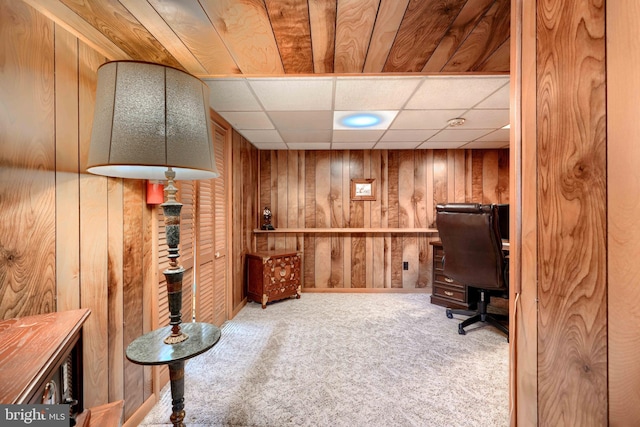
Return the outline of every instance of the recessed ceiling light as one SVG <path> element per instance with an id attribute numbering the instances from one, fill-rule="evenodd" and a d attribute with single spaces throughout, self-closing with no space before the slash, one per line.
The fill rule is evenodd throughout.
<path id="1" fill-rule="evenodd" d="M 387 129 L 399 111 L 334 111 L 334 130 L 356 130 L 360 129 L 367 130 L 374 130 Z"/>
<path id="2" fill-rule="evenodd" d="M 375 114 L 371 113 L 359 113 L 343 117 L 340 121 L 342 125 L 349 127 L 356 128 L 367 128 L 378 124 L 382 121 L 381 117 Z"/>

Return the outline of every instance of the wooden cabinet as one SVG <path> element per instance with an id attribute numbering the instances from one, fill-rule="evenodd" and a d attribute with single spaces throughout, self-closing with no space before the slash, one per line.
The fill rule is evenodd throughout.
<path id="1" fill-rule="evenodd" d="M 262 303 L 262 309 L 266 308 L 266 303 L 294 296 L 300 299 L 301 281 L 301 262 L 302 254 L 296 251 L 286 250 L 251 253 L 247 255 L 247 290 L 248 300 Z"/>
<path id="2" fill-rule="evenodd" d="M 0 404 L 53 404 L 64 403 L 65 399 L 78 401 L 72 407 L 73 416 L 77 416 L 76 425 L 81 427 L 100 426 L 108 427 L 121 425 L 123 410 L 123 400 L 88 409 L 83 409 L 82 368 L 82 326 L 91 313 L 88 309 L 79 309 L 5 320 L 0 322 Z M 70 372 L 65 372 L 70 367 Z"/>
<path id="3" fill-rule="evenodd" d="M 477 301 L 476 293 L 467 294 L 467 287 L 460 283 L 444 275 L 443 264 L 444 250 L 440 241 L 430 242 L 433 247 L 433 277 L 431 303 L 451 308 L 468 309 L 474 309 L 476 305 Z"/>

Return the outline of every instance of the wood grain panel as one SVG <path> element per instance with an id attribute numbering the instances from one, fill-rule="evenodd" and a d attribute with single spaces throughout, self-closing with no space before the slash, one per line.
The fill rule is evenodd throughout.
<path id="1" fill-rule="evenodd" d="M 55 114 L 55 160 L 56 174 L 55 178 L 56 198 L 56 233 L 65 238 L 56 238 L 56 254 L 66 254 L 62 257 L 56 257 L 56 311 L 62 311 L 80 308 L 80 285 L 78 272 L 80 263 L 79 242 L 79 211 L 68 207 L 79 205 L 78 122 L 78 39 L 57 25 L 54 28 L 55 44 L 55 81 L 56 93 L 65 95 L 55 97 L 55 111 L 66 111 L 66 114 Z"/>
<path id="2" fill-rule="evenodd" d="M 55 186 L 54 93 L 53 24 L 25 4 L 14 5 L 0 4 L 0 41 L 4 59 L 0 77 L 0 100 L 11 101 L 11 105 L 6 105 L 0 118 L 0 165 L 1 201 L 4 219 L 0 228 L 0 298 L 2 304 L 1 318 L 6 319 L 55 311 L 56 280 L 55 237 Z"/>
<path id="3" fill-rule="evenodd" d="M 316 151 L 305 151 L 304 155 L 305 168 L 304 178 L 305 180 L 304 189 L 305 193 L 303 206 L 305 218 L 303 227 L 310 228 L 316 227 L 316 183 L 315 179 L 316 175 Z M 305 279 L 304 286 L 310 288 L 315 287 L 315 236 L 309 234 L 305 234 L 303 243 L 304 247 L 303 260 L 303 279 Z"/>
<path id="4" fill-rule="evenodd" d="M 200 3 L 212 22 L 217 32 L 223 39 L 227 48 L 235 59 L 238 67 L 243 74 L 267 74 L 271 73 L 280 74 L 284 73 L 283 65 L 279 55 L 277 46 L 264 3 L 260 0 L 249 0 L 241 2 L 226 0 L 201 0 Z"/>
<path id="5" fill-rule="evenodd" d="M 637 24 L 640 13 L 640 3 L 627 1 L 606 3 L 607 59 L 607 139 L 608 206 L 613 207 L 608 210 L 608 329 L 609 425 L 631 425 L 640 419 L 640 396 L 636 392 L 640 379 L 640 365 L 636 364 L 640 338 L 637 328 L 628 326 L 637 324 L 640 320 L 640 289 L 637 285 L 637 280 L 640 275 L 640 224 L 637 220 L 637 213 L 640 206 L 640 178 L 637 166 L 640 162 L 640 122 L 636 119 L 638 109 L 635 97 L 628 94 L 640 93 L 640 50 L 628 48 L 640 39 L 640 29 Z"/>
<path id="6" fill-rule="evenodd" d="M 490 56 L 489 56 L 475 68 L 475 71 L 482 72 L 508 72 L 510 65 L 510 53 L 511 39 L 507 38 L 500 46 L 493 51 Z"/>
<path id="7" fill-rule="evenodd" d="M 108 401 L 108 302 L 108 207 L 107 178 L 85 174 L 80 175 L 80 265 L 81 307 L 91 309 L 91 315 L 83 327 L 84 404 L 88 407 L 100 405 Z M 79 113 L 80 170 L 85 172 L 95 102 L 96 70 L 104 62 L 104 58 L 82 43 L 79 46 Z"/>
<path id="8" fill-rule="evenodd" d="M 169 25 L 173 35 L 169 40 L 170 46 L 175 47 L 171 51 L 181 54 L 180 58 L 187 56 L 181 63 L 193 70 L 188 70 L 196 75 L 209 74 L 238 74 L 240 71 L 221 38 L 213 27 L 208 17 L 197 0 L 152 0 L 148 3 L 129 0 L 125 5 L 130 9 L 128 3 L 132 3 L 137 7 L 141 8 L 136 15 L 142 17 L 148 21 L 155 17 L 150 28 L 154 34 L 164 29 L 164 25 Z M 162 45 L 167 46 L 168 42 L 166 41 Z"/>
<path id="9" fill-rule="evenodd" d="M 464 59 L 475 68 L 459 70 L 466 73 L 480 70 L 493 73 L 509 71 L 509 27 L 499 20 L 486 19 L 493 12 L 486 12 L 496 0 L 345 0 L 337 1 L 315 0 L 183 0 L 109 0 L 97 3 L 84 0 L 24 0 L 110 60 L 133 59 L 164 63 L 182 68 L 196 75 L 267 74 L 333 73 L 440 72 L 453 56 L 464 50 Z M 495 45 L 486 42 L 488 37 L 502 42 Z M 493 27 L 477 25 L 482 18 Z"/>
<path id="10" fill-rule="evenodd" d="M 142 180 L 123 180 L 123 200 L 122 204 L 124 221 L 121 252 L 126 255 L 123 261 L 122 279 L 123 283 L 123 344 L 125 348 L 138 337 L 144 333 L 142 321 L 143 317 L 143 287 L 140 278 L 144 277 L 143 272 L 143 237 L 141 233 L 143 225 L 142 212 L 144 206 Z M 144 401 L 144 371 L 143 366 L 124 360 L 124 408 L 125 418 L 129 418 Z"/>
<path id="11" fill-rule="evenodd" d="M 461 72 L 465 70 L 472 70 L 477 71 L 494 53 L 497 49 L 501 47 L 508 38 L 510 21 L 510 8 L 511 0 L 496 0 L 496 1 L 478 23 L 476 27 L 442 69 L 442 71 L 449 72 Z"/>
<path id="12" fill-rule="evenodd" d="M 499 182 L 498 169 L 498 153 L 493 151 L 487 153 L 483 156 L 482 169 L 482 185 L 483 203 L 491 203 L 496 201 L 500 198 L 497 192 L 499 187 L 498 182 Z"/>
<path id="13" fill-rule="evenodd" d="M 312 39 L 313 65 L 315 73 L 332 73 L 334 68 L 335 23 L 337 2 L 329 2 L 322 0 L 308 0 L 310 28 Z"/>
<path id="14" fill-rule="evenodd" d="M 184 68 L 188 72 L 195 75 L 201 75 L 207 72 L 213 73 L 215 71 L 206 70 L 194 55 L 185 45 L 176 33 L 177 27 L 170 27 L 168 23 L 167 17 L 162 17 L 157 11 L 158 9 L 153 6 L 148 2 L 142 2 L 134 0 L 119 0 L 120 3 L 151 33 Z M 221 54 L 229 56 L 226 50 Z M 216 57 L 220 52 L 215 52 Z M 177 16 L 181 12 L 176 12 Z M 223 63 L 222 58 L 219 63 Z M 186 5 L 186 2 L 181 3 Z"/>
<path id="15" fill-rule="evenodd" d="M 337 5 L 336 32 L 334 67 L 334 73 L 359 73 L 363 70 L 369 42 L 373 29 L 380 0 L 340 0 Z"/>
<path id="16" fill-rule="evenodd" d="M 538 199 L 538 385 L 539 425 L 606 425 L 608 421 L 607 387 L 606 224 L 606 115 L 604 13 L 604 3 L 582 2 L 565 9 L 561 4 L 545 1 L 537 4 L 537 113 L 539 122 L 537 159 Z"/>
<path id="17" fill-rule="evenodd" d="M 512 23 L 511 32 L 513 41 L 511 59 L 512 67 L 510 111 L 511 122 L 510 143 L 511 167 L 513 171 L 510 177 L 510 195 L 516 215 L 510 215 L 510 273 L 510 313 L 511 337 L 515 337 L 517 344 L 513 349 L 510 377 L 512 402 L 510 425 L 538 425 L 537 367 L 537 313 L 538 309 L 537 280 L 537 247 L 536 140 L 537 136 L 536 83 L 536 4 L 532 2 L 516 2 L 512 11 Z"/>
<path id="18" fill-rule="evenodd" d="M 449 59 L 457 50 L 471 32 L 475 29 L 477 24 L 483 16 L 485 12 L 496 0 L 468 0 L 461 11 L 457 16 L 422 69 L 423 72 L 440 72 Z"/>
<path id="19" fill-rule="evenodd" d="M 435 150 L 433 156 L 433 185 L 434 203 L 435 205 L 448 202 L 448 201 L 447 162 L 447 150 Z"/>
<path id="20" fill-rule="evenodd" d="M 437 1 L 411 0 L 407 9 L 406 16 L 403 20 L 383 69 L 384 72 L 416 72 L 421 71 L 450 26 L 462 9 L 467 0 L 453 0 Z"/>
<path id="21" fill-rule="evenodd" d="M 298 212 L 299 208 L 298 203 L 298 193 L 299 195 L 298 184 L 299 164 L 298 159 L 302 152 L 295 150 L 288 150 L 286 169 L 287 169 L 287 179 L 286 186 L 288 195 L 286 208 L 287 216 L 287 227 L 298 227 L 302 225 L 298 221 Z M 296 235 L 291 235 L 286 238 L 285 247 L 297 250 Z"/>
<path id="22" fill-rule="evenodd" d="M 124 384 L 125 376 L 124 369 L 125 357 L 124 350 L 125 346 L 124 339 L 124 286 L 123 282 L 124 260 L 124 244 L 123 240 L 124 232 L 124 198 L 123 179 L 111 178 L 108 182 L 107 202 L 111 213 L 108 218 L 108 290 L 108 322 L 109 332 L 108 337 L 109 383 L 109 401 L 124 400 Z"/>
<path id="23" fill-rule="evenodd" d="M 60 1 L 42 0 L 25 0 L 23 1 L 81 40 L 86 44 L 107 58 L 133 59 L 115 43 L 73 11 Z"/>
<path id="24" fill-rule="evenodd" d="M 318 151 L 316 155 L 315 197 L 316 203 L 316 227 L 321 228 L 327 228 L 332 227 L 331 216 L 331 205 L 332 201 L 331 188 L 331 151 Z M 332 258 L 331 249 L 331 237 L 324 235 L 315 237 L 315 286 L 321 288 L 331 287 L 331 262 Z"/>
<path id="25" fill-rule="evenodd" d="M 116 0 L 106 0 L 102 2 L 89 2 L 81 0 L 59 0 L 66 6 L 120 47 L 130 58 L 140 60 L 167 65 L 177 68 L 182 69 L 182 65 L 155 39 L 125 7 Z"/>
<path id="26" fill-rule="evenodd" d="M 306 0 L 290 0 L 284 1 L 264 0 L 282 60 L 285 73 L 314 73 L 311 44 L 311 31 L 309 17 L 309 8 Z"/>
<path id="27" fill-rule="evenodd" d="M 396 34 L 405 15 L 409 0 L 382 0 L 380 3 L 367 54 L 363 70 L 366 73 L 377 73 L 381 72 L 383 68 L 394 41 Z"/>
<path id="28" fill-rule="evenodd" d="M 367 257 L 366 248 L 365 236 L 361 234 L 352 234 L 350 241 L 351 254 L 350 255 L 350 265 L 351 269 L 350 274 L 350 283 L 352 288 L 363 288 L 367 286 L 366 277 L 367 266 L 366 257 Z M 359 150 L 357 151 L 351 151 L 348 153 L 349 159 L 348 163 L 349 169 L 349 179 L 344 180 L 350 183 L 350 179 L 359 179 L 371 177 L 364 172 L 364 152 Z M 349 201 L 349 227 L 365 227 L 365 217 L 364 213 L 365 205 L 365 201 Z M 370 207 L 370 202 L 366 204 Z"/>
<path id="29" fill-rule="evenodd" d="M 330 208 L 331 227 L 342 227 L 346 226 L 344 219 L 343 202 L 343 187 L 344 157 L 345 153 L 342 151 L 330 151 L 330 157 L 331 161 L 330 166 L 330 199 L 331 203 Z M 341 236 L 335 235 L 331 237 L 331 268 L 330 287 L 334 287 L 343 286 L 345 265 L 344 248 L 344 242 Z"/>

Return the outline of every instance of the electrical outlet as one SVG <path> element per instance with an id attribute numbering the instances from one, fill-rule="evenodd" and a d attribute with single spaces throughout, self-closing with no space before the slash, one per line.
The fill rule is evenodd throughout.
<path id="1" fill-rule="evenodd" d="M 409 263 L 406 261 L 404 261 L 403 264 L 403 270 L 408 270 L 409 268 Z"/>

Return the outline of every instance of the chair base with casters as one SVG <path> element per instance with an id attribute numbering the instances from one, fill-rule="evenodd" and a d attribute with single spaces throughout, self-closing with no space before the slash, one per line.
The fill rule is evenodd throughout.
<path id="1" fill-rule="evenodd" d="M 466 334 L 464 328 L 477 322 L 487 323 L 495 327 L 504 333 L 509 341 L 509 333 L 508 329 L 503 322 L 508 322 L 508 316 L 499 314 L 489 313 L 487 310 L 489 302 L 489 292 L 485 290 L 479 289 L 480 294 L 480 298 L 477 304 L 477 311 L 462 310 L 446 308 L 446 316 L 452 320 L 454 314 L 470 316 L 458 325 L 458 332 L 461 336 Z"/>

